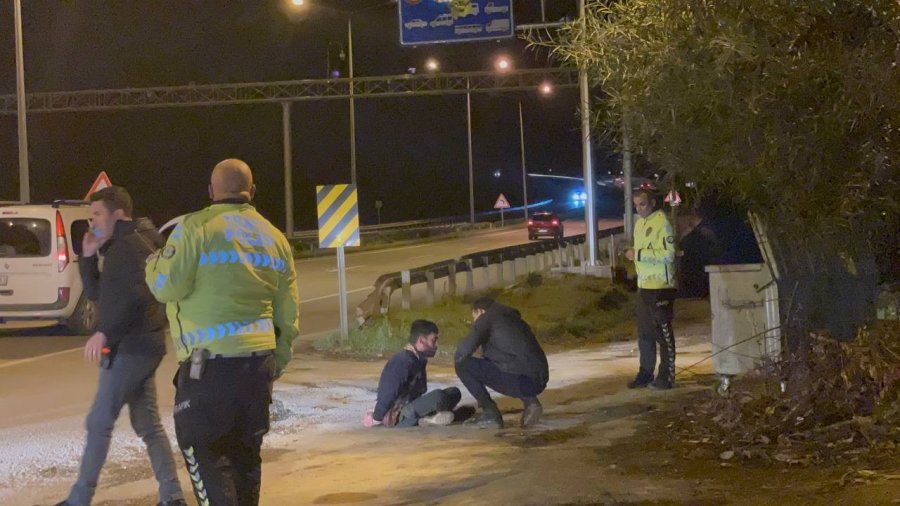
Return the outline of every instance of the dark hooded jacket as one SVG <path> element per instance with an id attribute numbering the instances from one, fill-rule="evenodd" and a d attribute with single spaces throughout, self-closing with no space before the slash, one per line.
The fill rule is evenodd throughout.
<path id="1" fill-rule="evenodd" d="M 531 328 L 522 318 L 518 311 L 495 301 L 473 325 L 471 331 L 457 347 L 456 360 L 458 362 L 470 356 L 481 346 L 484 358 L 496 364 L 503 372 L 527 376 L 533 379 L 542 386 L 546 386 L 549 376 L 547 359 Z"/>
<path id="2" fill-rule="evenodd" d="M 106 334 L 108 347 L 117 353 L 150 356 L 165 356 L 165 330 L 166 320 L 164 306 L 153 297 L 144 280 L 145 263 L 148 256 L 163 245 L 164 241 L 149 219 L 141 218 L 130 221 L 117 221 L 112 237 L 101 247 L 100 253 L 103 257 L 103 268 L 100 272 L 98 255 L 79 258 L 79 269 L 85 292 L 89 299 L 97 303 L 98 313 L 98 330 Z"/>

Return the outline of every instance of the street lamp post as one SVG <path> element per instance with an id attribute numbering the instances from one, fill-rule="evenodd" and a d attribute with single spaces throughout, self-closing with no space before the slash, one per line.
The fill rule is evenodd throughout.
<path id="1" fill-rule="evenodd" d="M 348 64 L 350 92 L 349 94 L 350 110 L 350 152 L 351 174 L 351 184 L 356 185 L 357 181 L 356 158 L 356 138 L 355 115 L 355 100 L 353 58 L 352 18 L 348 16 Z"/>
<path id="2" fill-rule="evenodd" d="M 474 192 L 473 160 L 472 145 L 472 132 L 471 109 L 471 104 L 470 81 L 467 76 L 466 82 L 467 123 L 468 153 L 469 190 L 470 223 L 475 224 Z"/>
<path id="3" fill-rule="evenodd" d="M 524 219 L 527 223 L 528 217 L 528 208 L 527 185 L 526 160 L 525 155 L 524 126 L 523 119 L 522 104 L 521 99 L 518 103 L 520 134 L 521 171 L 522 169 L 523 200 Z"/>
<path id="4" fill-rule="evenodd" d="M 19 200 L 24 203 L 30 202 L 30 189 L 27 132 L 25 91 L 22 24 L 21 0 L 14 0 L 15 47 L 16 71 L 17 117 L 18 152 L 19 158 Z"/>
<path id="5" fill-rule="evenodd" d="M 587 265 L 592 266 L 598 265 L 597 223 L 594 196 L 596 192 L 592 160 L 591 130 L 590 119 L 590 98 L 587 71 L 582 67 L 579 71 L 579 76 L 581 111 L 581 128 L 583 148 L 583 174 L 586 197 L 585 208 L 586 237 L 589 251 Z M 579 11 L 583 28 L 586 23 L 585 0 L 579 0 Z"/>

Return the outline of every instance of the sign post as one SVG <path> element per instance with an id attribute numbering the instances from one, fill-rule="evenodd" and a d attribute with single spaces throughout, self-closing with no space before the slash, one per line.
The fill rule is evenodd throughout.
<path id="1" fill-rule="evenodd" d="M 340 334 L 342 339 L 346 339 L 349 333 L 347 299 L 345 256 L 344 248 L 348 246 L 352 247 L 360 245 L 360 239 L 358 205 L 358 198 L 356 185 L 350 184 L 340 184 L 336 185 L 320 185 L 316 187 L 319 234 L 319 248 L 337 248 L 337 266 L 339 290 L 340 322 Z"/>
<path id="2" fill-rule="evenodd" d="M 501 220 L 501 227 L 505 226 L 504 225 L 504 210 L 510 208 L 510 205 L 506 197 L 501 193 L 498 197 L 495 203 L 494 208 L 500 210 Z"/>

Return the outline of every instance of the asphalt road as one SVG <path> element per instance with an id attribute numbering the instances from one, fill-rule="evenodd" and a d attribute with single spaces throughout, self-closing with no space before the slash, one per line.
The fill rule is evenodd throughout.
<path id="1" fill-rule="evenodd" d="M 98 368 L 83 361 L 81 349 L 88 336 L 66 336 L 60 327 L 19 322 L 0 325 L 0 416 L 0 429 L 86 413 L 94 393 Z M 417 267 L 470 253 L 528 242 L 523 226 L 501 230 L 487 231 L 460 238 L 374 251 L 347 254 L 347 273 L 348 307 L 352 310 L 371 292 L 373 283 L 381 274 Z M 339 327 L 338 281 L 335 256 L 301 260 L 296 263 L 299 281 L 301 340 L 310 341 L 334 331 Z M 160 406 L 166 406 L 174 394 L 169 379 L 174 374 L 175 364 L 174 355 L 168 354 L 158 372 Z M 566 221 L 566 236 L 584 233 L 584 222 Z M 601 222 L 602 228 L 619 225 L 612 222 Z M 303 361 L 302 356 L 297 356 L 294 361 Z"/>

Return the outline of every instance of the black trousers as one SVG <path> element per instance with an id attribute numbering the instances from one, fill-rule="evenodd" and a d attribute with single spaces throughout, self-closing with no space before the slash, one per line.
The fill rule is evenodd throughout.
<path id="1" fill-rule="evenodd" d="M 639 289 L 636 311 L 638 331 L 638 341 L 640 357 L 640 374 L 652 377 L 656 365 L 657 349 L 659 343 L 660 362 L 657 377 L 674 383 L 675 371 L 675 343 L 672 322 L 674 314 L 674 306 L 675 289 Z"/>
<path id="2" fill-rule="evenodd" d="M 490 395 L 487 391 L 487 387 L 501 394 L 511 397 L 522 399 L 534 398 L 544 390 L 545 386 L 540 384 L 537 380 L 525 375 L 513 374 L 502 371 L 497 365 L 490 360 L 470 357 L 456 363 L 456 372 L 461 381 L 481 406 L 492 402 Z"/>
<path id="3" fill-rule="evenodd" d="M 237 358 L 221 358 L 208 360 L 202 378 L 197 380 L 189 378 L 190 360 L 182 363 L 176 375 L 176 391 L 174 415 L 177 440 L 184 457 L 198 504 L 202 506 L 245 506 L 258 504 L 261 481 L 261 463 L 260 450 L 264 434 L 269 431 L 269 406 L 271 402 L 275 367 L 274 355 L 259 357 Z"/>
<path id="4" fill-rule="evenodd" d="M 454 387 L 449 387 L 445 389 L 439 389 L 433 390 L 408 403 L 401 411 L 400 415 L 400 420 L 396 427 L 411 427 L 416 425 L 419 419 L 430 415 L 440 411 L 452 411 L 461 399 L 461 394 L 458 388 Z"/>

